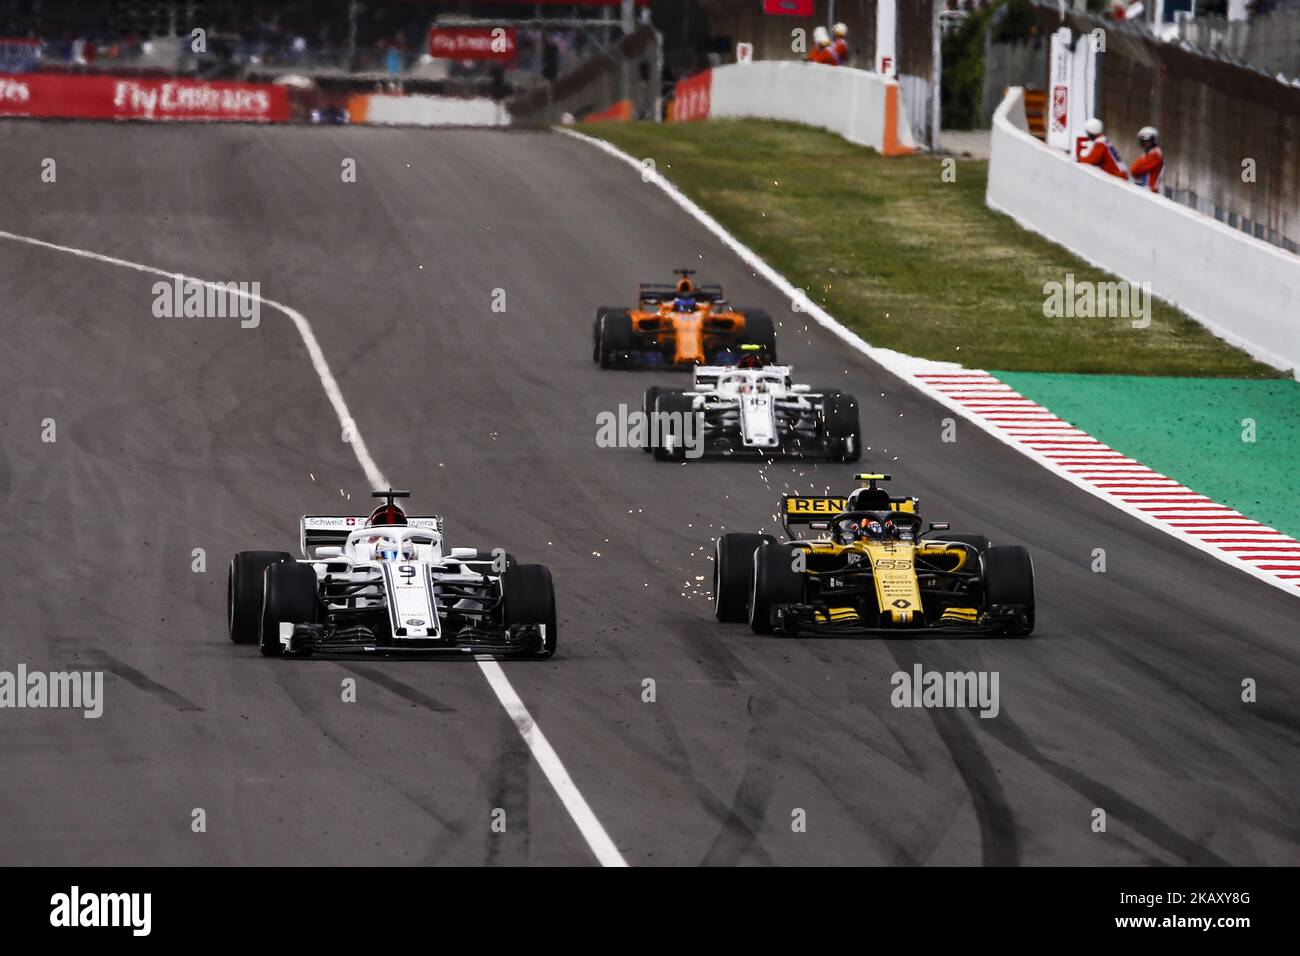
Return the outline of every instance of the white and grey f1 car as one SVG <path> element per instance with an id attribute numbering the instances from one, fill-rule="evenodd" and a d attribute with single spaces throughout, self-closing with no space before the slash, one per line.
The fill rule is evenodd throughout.
<path id="1" fill-rule="evenodd" d="M 410 492 L 389 490 L 373 493 L 386 501 L 369 516 L 304 516 L 301 520 L 301 561 L 286 552 L 248 551 L 237 553 L 230 564 L 228 591 L 229 635 L 234 643 L 257 643 L 265 656 L 304 655 L 315 653 L 380 654 L 455 652 L 549 657 L 555 652 L 557 639 L 555 600 L 550 572 L 545 566 L 518 564 L 507 552 L 462 548 L 444 549 L 441 516 L 407 517 L 394 499 L 408 497 Z"/>
<path id="2" fill-rule="evenodd" d="M 693 389 L 685 390 L 652 386 L 645 391 L 643 406 L 650 437 L 644 448 L 661 460 L 677 460 L 709 454 L 728 456 L 753 455 L 766 456 L 789 455 L 821 457 L 840 462 L 856 462 L 862 453 L 857 399 L 837 389 L 817 389 L 792 382 L 791 367 L 773 365 L 756 367 L 696 366 Z"/>

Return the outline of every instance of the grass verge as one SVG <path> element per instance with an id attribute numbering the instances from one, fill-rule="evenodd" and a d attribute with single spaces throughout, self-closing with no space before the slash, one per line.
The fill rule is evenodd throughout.
<path id="1" fill-rule="evenodd" d="M 1045 285 L 1073 273 L 1076 281 L 1105 282 L 1114 278 L 984 206 L 987 162 L 955 159 L 955 181 L 945 181 L 943 162 L 928 156 L 887 159 L 824 131 L 792 124 L 758 120 L 714 120 L 690 124 L 621 123 L 589 124 L 582 129 L 639 158 L 653 158 L 656 168 L 794 284 L 872 344 L 918 356 L 987 369 L 1205 377 L 1278 378 L 1285 374 L 1255 361 L 1170 306 L 1153 301 L 1149 329 L 1135 329 L 1128 318 L 1051 319 L 1044 317 Z"/>

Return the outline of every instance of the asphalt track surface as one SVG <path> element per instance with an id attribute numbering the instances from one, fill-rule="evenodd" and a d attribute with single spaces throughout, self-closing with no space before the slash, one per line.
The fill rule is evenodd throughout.
<path id="1" fill-rule="evenodd" d="M 1069 486 L 971 426 L 942 443 L 943 410 L 791 313 L 777 294 L 631 169 L 566 136 L 490 131 L 121 126 L 10 121 L 0 125 L 2 229 L 215 280 L 249 281 L 309 318 L 375 460 L 391 481 L 414 489 L 413 509 L 445 514 L 450 545 L 500 546 L 553 568 L 560 600 L 560 656 L 548 662 L 506 662 L 504 670 L 629 864 L 1300 864 L 1300 642 L 1297 599 L 1234 571 Z M 298 514 L 365 512 L 369 488 L 291 323 L 266 309 L 256 330 L 226 319 L 155 319 L 151 275 L 0 240 L 2 383 L 0 489 L 8 580 L 0 595 L 4 668 L 105 670 L 103 718 L 62 710 L 0 710 L 0 864 L 588 864 L 596 860 L 472 661 L 269 661 L 226 640 L 225 562 L 241 548 L 295 548 Z M 683 263 L 724 284 L 732 302 L 777 314 L 782 355 L 805 381 L 845 387 L 860 396 L 868 454 L 861 466 L 893 472 L 896 489 L 920 495 L 927 518 L 1031 548 L 1038 576 L 1038 630 L 1031 639 L 782 639 L 715 623 L 708 598 L 712 536 L 720 529 L 769 528 L 782 490 L 848 490 L 855 466 L 718 462 L 661 465 L 638 450 L 597 448 L 595 417 L 672 376 L 599 371 L 590 360 L 590 318 L 595 305 L 628 303 L 638 280 L 658 280 Z M 998 671 L 1001 714 L 891 707 L 891 673 L 925 669 Z M 358 182 L 341 183 L 342 158 L 357 160 Z M 1258 681 L 1258 703 L 1240 701 L 1242 679 Z M 40 181 L 42 158 L 57 160 L 57 183 Z M 358 701 L 341 701 L 343 679 L 356 678 Z M 1107 811 L 1107 832 L 1092 832 L 1093 808 Z M 193 548 L 206 549 L 207 573 L 193 572 Z M 56 419 L 56 442 L 41 442 L 43 419 Z M 1106 549 L 1107 572 L 1092 572 L 1093 549 Z M 193 809 L 206 811 L 206 833 L 191 832 Z M 506 833 L 491 830 L 493 809 L 506 810 Z M 505 289 L 507 312 L 492 312 L 493 290 Z M 656 681 L 656 702 L 642 702 L 644 679 Z"/>

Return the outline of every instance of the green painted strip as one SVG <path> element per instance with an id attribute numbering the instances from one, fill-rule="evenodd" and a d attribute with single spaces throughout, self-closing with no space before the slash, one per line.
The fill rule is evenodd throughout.
<path id="1" fill-rule="evenodd" d="M 1294 537 L 1300 538 L 1300 382 L 1003 372 L 991 372 L 1002 381 L 1104 443 L 1200 493 Z"/>

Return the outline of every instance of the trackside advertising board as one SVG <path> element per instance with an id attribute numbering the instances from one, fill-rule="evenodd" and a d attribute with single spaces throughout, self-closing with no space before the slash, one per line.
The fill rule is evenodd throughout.
<path id="1" fill-rule="evenodd" d="M 429 40 L 429 53 L 433 58 L 468 60 L 488 60 L 511 61 L 515 58 L 517 50 L 517 34 L 514 28 L 441 28 L 435 27 L 430 29 Z"/>
<path id="2" fill-rule="evenodd" d="M 289 118 L 288 92 L 285 87 L 231 82 L 207 82 L 179 79 L 125 78 L 97 75 L 29 74 L 0 75 L 0 116 L 129 120 L 286 122 Z"/>
<path id="3" fill-rule="evenodd" d="M 675 84 L 673 115 L 674 121 L 681 122 L 706 119 L 710 116 L 711 106 L 712 71 L 707 70 L 693 76 L 679 81 Z"/>

